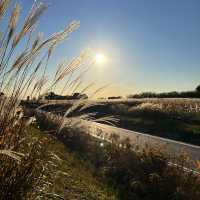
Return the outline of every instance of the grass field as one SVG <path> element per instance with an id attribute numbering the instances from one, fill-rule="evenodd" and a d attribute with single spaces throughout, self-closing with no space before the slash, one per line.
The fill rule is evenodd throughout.
<path id="1" fill-rule="evenodd" d="M 140 132 L 158 136 L 175 140 L 193 144 L 200 145 L 200 100 L 191 99 L 193 100 L 187 99 L 139 99 L 141 100 L 121 101 L 110 101 L 104 102 L 99 105 L 95 105 L 89 108 L 82 110 L 82 114 L 87 113 L 95 113 L 96 118 L 112 115 L 120 120 L 115 125 L 122 128 Z M 44 109 L 48 111 L 55 112 L 60 114 L 68 108 L 68 106 L 60 104 L 52 106 L 48 106 Z M 73 116 L 79 115 L 81 113 L 77 108 L 77 112 L 73 112 Z"/>
<path id="2" fill-rule="evenodd" d="M 125 104 L 114 105 L 111 110 L 118 116 L 120 120 L 119 125 L 120 127 L 150 134 L 162 137 L 185 142 L 193 144 L 200 145 L 200 121 L 199 102 L 195 101 L 169 100 L 161 100 L 154 101 L 148 100 L 137 103 L 135 105 Z"/>

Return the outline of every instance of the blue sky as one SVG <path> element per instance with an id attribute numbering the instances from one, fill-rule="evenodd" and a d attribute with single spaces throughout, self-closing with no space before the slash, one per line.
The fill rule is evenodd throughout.
<path id="1" fill-rule="evenodd" d="M 69 59 L 74 56 L 78 55 L 81 50 L 90 47 L 97 51 L 103 52 L 108 58 L 108 62 L 101 66 L 94 66 L 87 77 L 87 81 L 96 81 L 98 86 L 107 83 L 113 84 L 107 92 L 110 95 L 127 95 L 125 94 L 146 91 L 156 91 L 193 90 L 200 82 L 200 0 L 45 0 L 50 7 L 42 17 L 39 24 L 38 29 L 47 35 L 61 29 L 72 20 L 80 20 L 81 26 L 78 31 L 72 34 L 69 41 L 59 47 L 50 66 L 50 72 L 54 64 L 63 58 Z M 24 15 L 33 2 L 33 0 L 20 0 L 23 9 Z"/>

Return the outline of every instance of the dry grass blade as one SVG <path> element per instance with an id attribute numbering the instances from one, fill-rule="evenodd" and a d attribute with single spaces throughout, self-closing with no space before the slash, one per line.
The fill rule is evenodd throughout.
<path id="1" fill-rule="evenodd" d="M 80 22 L 76 21 L 74 21 L 68 25 L 64 30 L 56 33 L 51 36 L 46 40 L 39 45 L 37 49 L 37 50 L 41 50 L 39 49 L 46 47 L 51 47 L 53 45 L 54 47 L 59 43 L 66 39 L 70 34 L 71 33 L 78 29 L 80 25 Z"/>
<path id="2" fill-rule="evenodd" d="M 24 155 L 24 154 L 10 150 L 0 150 L 0 154 L 6 155 L 18 161 L 21 161 L 21 157 L 25 156 Z"/>
<path id="3" fill-rule="evenodd" d="M 44 195 L 50 198 L 55 198 L 65 200 L 63 199 L 65 198 L 60 195 L 53 193 L 44 193 Z"/>
<path id="4" fill-rule="evenodd" d="M 45 76 L 43 77 L 37 82 L 36 83 L 34 87 L 37 91 L 38 93 L 40 91 L 43 86 L 47 83 L 48 79 L 48 78 L 49 77 Z"/>
<path id="5" fill-rule="evenodd" d="M 42 64 L 43 60 L 41 59 L 37 65 L 34 71 L 35 74 L 37 71 L 38 71 Z"/>
<path id="6" fill-rule="evenodd" d="M 83 120 L 92 121 L 94 118 L 95 113 L 87 113 L 89 114 L 84 114 L 74 117 L 70 117 L 64 118 L 63 117 L 62 122 L 59 127 L 58 133 L 60 133 L 61 132 L 63 128 L 68 127 L 72 127 L 72 128 L 81 126 L 84 125 L 80 122 Z"/>
<path id="7" fill-rule="evenodd" d="M 56 72 L 54 80 L 52 84 L 51 89 L 54 85 L 58 84 L 58 82 L 62 81 L 65 77 L 69 75 L 76 70 L 77 70 L 82 66 L 85 64 L 87 64 L 91 57 L 91 54 L 89 50 L 88 49 L 84 51 L 79 55 L 79 56 L 75 58 L 68 64 L 67 65 L 65 61 L 63 61 L 60 63 Z M 70 85 L 71 85 L 77 82 L 77 81 L 87 70 L 86 71 L 81 73 L 75 80 L 71 81 Z"/>
<path id="8" fill-rule="evenodd" d="M 82 84 L 82 80 L 80 80 L 76 82 L 75 83 L 73 86 L 75 88 L 72 90 L 72 94 L 74 94 L 78 89 L 81 85 Z"/>
<path id="9" fill-rule="evenodd" d="M 75 79 L 74 77 L 74 81 L 73 79 L 69 84 L 69 88 L 71 85 L 72 87 L 78 83 L 78 82 L 82 80 L 80 79 L 84 77 L 83 76 L 88 72 L 88 69 L 85 70 L 79 74 Z"/>
<path id="10" fill-rule="evenodd" d="M 21 8 L 19 4 L 16 4 L 16 5 L 13 10 L 10 18 L 8 26 L 9 28 L 9 37 L 8 35 L 9 41 L 11 37 L 12 37 L 18 22 L 20 12 Z"/>
<path id="11" fill-rule="evenodd" d="M 66 62 L 67 61 L 60 61 L 62 62 L 58 64 L 57 71 L 56 71 L 54 80 L 58 80 L 62 73 L 65 68 Z"/>
<path id="12" fill-rule="evenodd" d="M 25 64 L 27 60 L 28 53 L 29 52 L 25 51 L 23 52 L 17 57 L 12 66 L 10 71 L 9 72 L 15 69 L 19 69 L 20 68 Z"/>
<path id="13" fill-rule="evenodd" d="M 65 113 L 64 115 L 64 119 L 66 117 L 71 113 L 80 107 L 84 105 L 85 101 L 83 100 L 79 100 L 74 103 L 73 104 Z"/>
<path id="14" fill-rule="evenodd" d="M 89 98 L 93 98 L 96 94 L 100 92 L 106 88 L 109 87 L 109 84 L 107 84 L 99 88 L 95 91 L 93 93 L 91 97 Z"/>
<path id="15" fill-rule="evenodd" d="M 16 46 L 19 42 L 23 36 L 27 34 L 35 24 L 39 18 L 42 14 L 47 8 L 46 4 L 42 3 L 40 3 L 35 6 L 33 6 L 33 7 L 25 21 L 25 22 L 21 30 L 16 36 L 13 41 L 13 42 L 12 46 L 15 47 L 16 47 Z"/>
<path id="16" fill-rule="evenodd" d="M 5 13 L 10 2 L 10 0 L 1 0 L 0 5 L 0 20 L 1 20 Z"/>
<path id="17" fill-rule="evenodd" d="M 89 101 L 85 101 L 84 104 L 80 109 L 81 112 L 83 110 L 89 108 L 93 106 L 98 106 L 103 105 L 105 104 L 101 102 Z"/>
<path id="18" fill-rule="evenodd" d="M 56 159 L 56 161 L 61 162 L 63 161 L 59 156 L 52 152 L 50 153 L 51 155 L 51 157 Z"/>
<path id="19" fill-rule="evenodd" d="M 80 22 L 78 21 L 72 21 L 64 30 L 60 32 L 55 35 L 56 41 L 56 42 L 60 42 L 69 36 L 69 34 L 73 32 L 79 28 L 80 26 Z"/>
<path id="20" fill-rule="evenodd" d="M 113 126 L 116 126 L 116 123 L 120 122 L 118 121 L 120 120 L 113 116 L 105 116 L 107 117 L 103 117 L 96 119 L 92 120 L 93 122 L 97 122 L 109 124 Z"/>
<path id="21" fill-rule="evenodd" d="M 86 92 L 87 90 L 88 92 L 88 89 L 92 87 L 93 85 L 94 87 L 94 83 L 92 83 L 88 84 L 85 88 L 82 89 L 80 93 L 82 94 Z"/>
<path id="22" fill-rule="evenodd" d="M 43 34 L 42 33 L 38 33 L 38 34 L 34 41 L 32 45 L 32 51 L 31 49 L 32 52 L 36 50 L 36 49 L 41 43 L 43 36 Z"/>

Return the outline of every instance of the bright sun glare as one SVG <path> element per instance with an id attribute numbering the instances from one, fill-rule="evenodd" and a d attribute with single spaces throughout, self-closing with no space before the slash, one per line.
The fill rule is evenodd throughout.
<path id="1" fill-rule="evenodd" d="M 102 64 L 106 62 L 106 56 L 104 54 L 100 53 L 98 53 L 97 55 L 96 53 L 95 59 L 97 64 Z"/>

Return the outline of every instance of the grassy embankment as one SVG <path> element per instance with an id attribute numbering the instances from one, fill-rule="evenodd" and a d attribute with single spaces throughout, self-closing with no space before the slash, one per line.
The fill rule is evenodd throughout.
<path id="1" fill-rule="evenodd" d="M 131 146 L 128 140 L 121 141 L 114 135 L 110 138 L 112 142 L 108 143 L 95 139 L 88 134 L 86 134 L 84 127 L 67 126 L 57 133 L 57 128 L 60 122 L 60 120 L 48 114 L 41 114 L 41 113 L 37 115 L 37 120 L 39 125 L 42 130 L 49 131 L 66 146 L 83 162 L 88 166 L 88 170 L 99 180 L 110 187 L 115 189 L 118 198 L 124 200 L 134 199 L 139 200 L 161 199 L 166 200 L 176 199 L 183 200 L 189 199 L 192 200 L 199 200 L 200 196 L 200 180 L 198 176 L 192 172 L 186 172 L 185 167 L 190 168 L 194 162 L 192 161 L 184 154 L 179 157 L 170 157 L 162 148 L 156 149 L 152 149 L 147 146 L 144 149 L 137 146 Z M 178 164 L 177 166 L 173 166 L 169 165 L 169 161 Z"/>
<path id="2" fill-rule="evenodd" d="M 59 158 L 55 165 L 57 165 L 56 169 L 56 176 L 52 177 L 48 177 L 48 173 L 46 178 L 52 183 L 52 187 L 50 187 L 51 192 L 48 193 L 59 195 L 59 198 L 53 197 L 50 194 L 49 198 L 62 199 L 62 198 L 71 200 L 75 199 L 98 200 L 111 200 L 117 199 L 115 193 L 110 189 L 94 178 L 90 170 L 88 170 L 84 162 L 77 158 L 77 156 L 64 146 L 65 145 L 50 135 L 47 135 L 43 132 L 38 129 L 34 127 L 29 127 L 28 132 L 29 136 L 35 137 L 39 139 L 45 137 L 48 143 L 46 151 L 48 151 L 58 156 Z M 49 161 L 50 159 L 49 155 L 43 157 L 41 165 L 45 165 L 45 162 Z"/>

